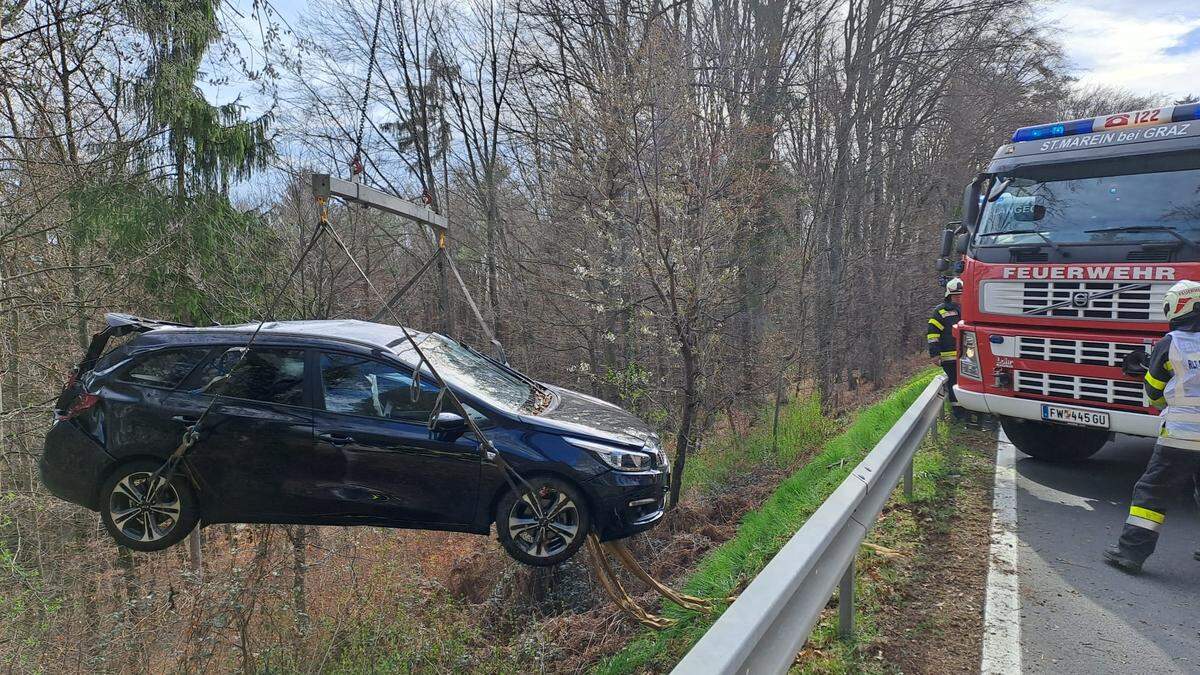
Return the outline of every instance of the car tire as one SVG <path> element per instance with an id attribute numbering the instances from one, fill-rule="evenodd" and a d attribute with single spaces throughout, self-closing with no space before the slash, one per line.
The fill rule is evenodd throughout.
<path id="1" fill-rule="evenodd" d="M 527 479 L 528 489 L 519 494 L 511 490 L 500 499 L 496 507 L 495 520 L 499 541 L 512 558 L 526 565 L 544 567 L 556 565 L 572 557 L 583 544 L 591 528 L 590 512 L 586 501 L 579 490 L 566 480 L 549 476 L 538 476 Z M 530 492 L 534 495 L 545 517 L 539 518 L 530 501 L 522 497 Z"/>
<path id="2" fill-rule="evenodd" d="M 162 466 L 162 462 L 153 460 L 135 460 L 119 466 L 105 480 L 100 490 L 98 504 L 103 524 L 117 544 L 138 551 L 155 551 L 167 548 L 179 542 L 193 530 L 199 519 L 199 508 L 193 491 L 186 478 L 177 473 L 170 482 L 160 487 L 152 504 L 142 502 L 151 476 Z"/>
<path id="3" fill-rule="evenodd" d="M 1007 437 L 1017 449 L 1035 459 L 1050 462 L 1069 462 L 1085 460 L 1098 452 L 1109 440 L 1110 432 L 1103 429 L 1092 429 L 1006 417 L 1002 417 L 1000 423 Z"/>

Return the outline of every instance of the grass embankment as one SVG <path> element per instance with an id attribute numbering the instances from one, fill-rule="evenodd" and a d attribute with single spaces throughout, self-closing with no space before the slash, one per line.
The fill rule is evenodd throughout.
<path id="1" fill-rule="evenodd" d="M 706 556 L 682 588 L 688 593 L 704 597 L 723 598 L 737 591 L 744 582 L 755 576 L 889 429 L 939 370 L 928 368 L 881 401 L 856 413 L 842 433 L 825 441 L 820 451 L 783 482 L 762 506 L 744 516 L 736 536 Z M 668 671 L 716 619 L 717 614 L 705 615 L 668 605 L 663 613 L 679 621 L 674 627 L 658 632 L 645 632 L 610 659 L 598 665 L 598 673 L 623 673 L 647 669 Z M 786 410 L 780 421 L 780 453 L 795 453 L 804 448 L 817 446 L 833 424 L 808 402 L 799 402 Z M 723 464 L 732 461 L 727 453 L 714 453 L 715 462 L 708 464 L 699 456 L 688 473 L 700 484 L 723 473 Z M 756 431 L 741 441 L 751 454 L 758 453 L 765 458 L 774 453 L 770 424 L 759 424 Z M 924 464 L 932 460 L 919 456 L 916 469 L 924 473 L 933 470 Z"/>

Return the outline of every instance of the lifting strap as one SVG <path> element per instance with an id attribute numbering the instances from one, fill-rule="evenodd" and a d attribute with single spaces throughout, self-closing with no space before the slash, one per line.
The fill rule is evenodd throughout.
<path id="1" fill-rule="evenodd" d="M 321 201 L 319 224 L 332 238 L 363 279 L 369 289 L 385 306 L 417 357 L 414 373 L 419 373 L 422 366 L 427 368 L 443 394 L 447 396 L 466 423 L 470 432 L 478 439 L 485 458 L 494 462 L 501 471 L 514 493 L 521 494 L 530 505 L 538 518 L 542 518 L 544 514 L 539 500 L 527 498 L 533 493 L 533 488 L 507 461 L 495 448 L 488 437 L 484 434 L 457 395 L 447 384 L 431 361 L 427 358 L 417 342 L 403 322 L 377 288 L 329 222 L 327 205 Z"/>
<path id="2" fill-rule="evenodd" d="M 170 482 L 178 468 L 199 439 L 201 427 L 220 396 L 214 394 L 194 423 L 187 427 L 179 444 L 166 461 L 150 478 L 150 486 L 147 499 L 152 501 L 160 486 Z M 273 316 L 286 291 L 305 260 L 321 237 L 325 229 L 319 222 L 305 247 L 250 337 L 239 357 L 226 373 L 209 381 L 205 386 L 206 390 L 226 379 L 241 365 L 269 317 Z M 324 200 L 320 200 L 324 210 Z"/>

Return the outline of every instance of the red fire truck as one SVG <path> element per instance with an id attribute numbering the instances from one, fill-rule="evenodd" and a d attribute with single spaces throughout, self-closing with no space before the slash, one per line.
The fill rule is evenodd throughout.
<path id="1" fill-rule="evenodd" d="M 963 258 L 952 265 L 963 281 L 962 320 L 955 329 L 959 344 L 957 399 L 964 408 L 997 415 L 1009 439 L 1025 454 L 1048 460 L 1079 460 L 1095 454 L 1114 432 L 1156 437 L 1160 421 L 1142 394 L 1146 352 L 1168 330 L 1161 308 L 1164 292 L 1178 279 L 1200 279 L 1200 105 L 1190 104 L 1023 128 L 996 152 L 988 167 L 965 190 L 962 222 L 946 232 L 939 269 L 949 269 L 951 249 Z"/>

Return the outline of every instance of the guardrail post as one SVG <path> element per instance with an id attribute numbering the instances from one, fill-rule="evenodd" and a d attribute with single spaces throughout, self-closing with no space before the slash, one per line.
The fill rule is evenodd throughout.
<path id="1" fill-rule="evenodd" d="M 905 497 L 911 500 L 913 496 L 913 461 L 910 459 L 906 466 L 903 477 L 903 488 Z"/>
<path id="2" fill-rule="evenodd" d="M 853 557 L 847 566 L 839 584 L 839 617 L 838 636 L 843 640 L 852 640 L 854 633 L 854 596 L 855 562 Z"/>

